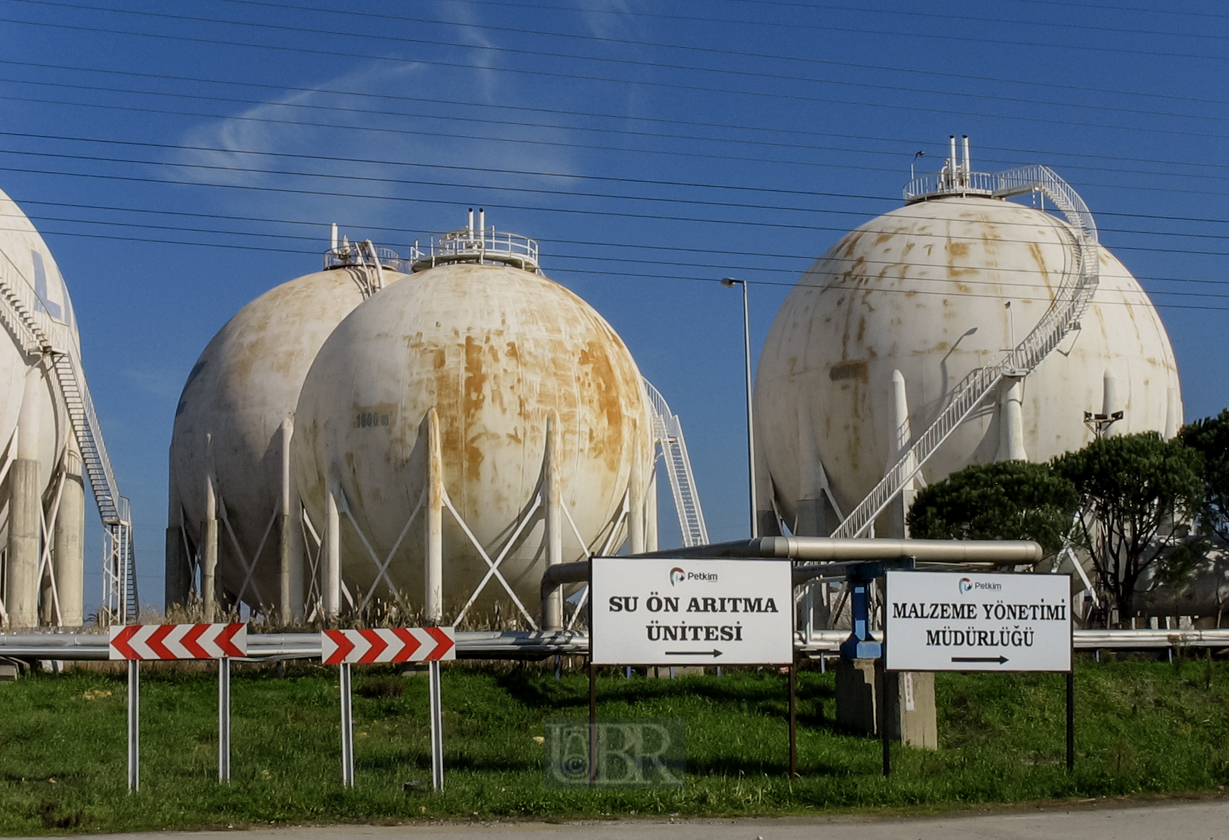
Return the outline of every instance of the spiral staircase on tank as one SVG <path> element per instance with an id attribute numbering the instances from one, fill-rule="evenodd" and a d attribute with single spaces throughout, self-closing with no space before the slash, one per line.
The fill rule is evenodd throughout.
<path id="1" fill-rule="evenodd" d="M 129 500 L 121 495 L 101 432 L 98 416 L 68 327 L 52 319 L 40 304 L 33 287 L 7 257 L 0 253 L 0 319 L 27 355 L 48 359 L 55 373 L 78 444 L 85 470 L 104 528 L 103 597 L 99 612 L 99 623 L 131 623 L 137 621 L 139 601 Z"/>
<path id="2" fill-rule="evenodd" d="M 1070 256 L 1060 285 L 1050 305 L 1031 332 L 995 366 L 976 368 L 956 387 L 934 422 L 918 436 L 870 493 L 846 516 L 831 537 L 863 537 L 874 521 L 919 473 L 923 465 L 988 396 L 1007 378 L 1021 378 L 1036 370 L 1072 331 L 1076 329 L 1097 288 L 1099 279 L 1097 230 L 1090 212 L 1075 190 L 1046 166 L 1036 165 L 993 174 L 972 172 L 958 167 L 952 159 L 942 172 L 912 180 L 903 193 L 907 202 L 948 195 L 982 195 L 1001 199 L 1036 192 L 1047 198 L 1062 212 L 1070 227 L 1064 229 L 1071 241 Z"/>

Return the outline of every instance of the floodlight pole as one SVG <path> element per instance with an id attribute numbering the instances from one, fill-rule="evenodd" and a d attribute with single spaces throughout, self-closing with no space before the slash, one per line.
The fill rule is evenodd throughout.
<path id="1" fill-rule="evenodd" d="M 749 335 L 749 314 L 748 289 L 746 281 L 728 277 L 721 280 L 723 286 L 729 288 L 739 284 L 742 288 L 743 298 L 745 361 L 746 395 L 750 504 L 750 530 L 753 539 L 759 537 L 756 491 L 752 377 L 750 340 Z"/>

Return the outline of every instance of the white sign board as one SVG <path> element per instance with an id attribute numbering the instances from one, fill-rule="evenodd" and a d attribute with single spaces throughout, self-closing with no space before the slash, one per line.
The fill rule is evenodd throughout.
<path id="1" fill-rule="evenodd" d="M 703 560 L 613 557 L 592 559 L 591 620 L 590 644 L 592 664 L 682 665 L 791 664 L 793 659 L 793 603 L 791 564 L 787 561 L 753 560 Z"/>
<path id="2" fill-rule="evenodd" d="M 886 669 L 892 671 L 950 671 L 1069 672 L 1072 667 L 1072 625 L 1070 603 L 1070 575 L 1042 574 L 918 572 L 889 571 L 886 577 L 885 613 Z"/>

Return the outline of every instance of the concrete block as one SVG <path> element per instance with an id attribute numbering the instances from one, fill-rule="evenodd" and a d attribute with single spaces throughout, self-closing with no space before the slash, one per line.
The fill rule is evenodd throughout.
<path id="1" fill-rule="evenodd" d="M 882 659 L 838 660 L 836 672 L 836 718 L 838 725 L 855 732 L 871 735 L 879 735 L 879 686 L 883 684 L 886 694 L 889 737 L 910 746 L 933 749 L 938 747 L 936 712 L 933 674 L 916 672 L 882 673 Z"/>
<path id="2" fill-rule="evenodd" d="M 876 660 L 868 659 L 849 660 L 842 657 L 837 660 L 836 675 L 836 720 L 839 726 L 858 733 L 872 735 L 877 733 L 876 682 Z"/>

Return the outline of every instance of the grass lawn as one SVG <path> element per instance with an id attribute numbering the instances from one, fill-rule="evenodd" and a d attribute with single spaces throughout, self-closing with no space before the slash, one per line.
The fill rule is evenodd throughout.
<path id="1" fill-rule="evenodd" d="M 289 665 L 282 679 L 267 665 L 232 668 L 232 782 L 217 784 L 217 686 L 215 673 L 142 666 L 141 791 L 126 793 L 126 676 L 77 669 L 63 674 L 35 674 L 0 686 L 0 832 L 7 835 L 306 822 L 650 815 L 767 815 L 893 807 L 932 811 L 978 803 L 1145 793 L 1216 791 L 1229 779 L 1229 663 L 1195 659 L 1184 663 L 1080 662 L 1076 674 L 1077 765 L 1073 775 L 1065 771 L 1064 680 L 1061 675 L 939 675 L 936 682 L 941 750 L 894 749 L 892 778 L 882 779 L 879 741 L 842 732 L 834 726 L 834 676 L 809 669 L 799 675 L 799 780 L 787 780 L 786 678 L 776 672 L 751 670 L 674 680 L 626 679 L 614 669 L 598 680 L 599 716 L 686 719 L 687 771 L 685 788 L 649 790 L 560 790 L 543 787 L 543 719 L 587 715 L 587 679 L 572 671 L 557 681 L 550 671 L 464 664 L 444 667 L 446 792 L 430 793 L 427 679 L 355 665 L 356 788 L 341 785 L 338 669 L 306 664 Z"/>

